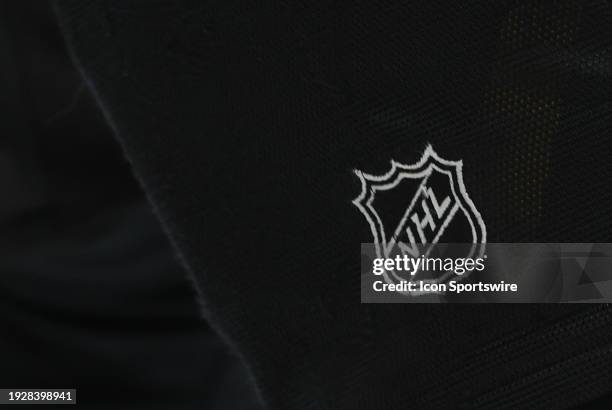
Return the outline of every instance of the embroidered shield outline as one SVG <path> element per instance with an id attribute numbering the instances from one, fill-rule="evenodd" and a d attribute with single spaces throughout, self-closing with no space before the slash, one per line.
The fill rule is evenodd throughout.
<path id="1" fill-rule="evenodd" d="M 374 241 L 375 248 L 378 258 L 389 258 L 398 244 L 397 239 L 406 227 L 406 223 L 419 198 L 423 195 L 428 198 L 434 212 L 439 215 L 441 211 L 447 213 L 434 236 L 426 240 L 420 235 L 420 243 L 432 245 L 437 244 L 443 236 L 446 228 L 459 211 L 467 218 L 471 231 L 471 247 L 466 258 L 483 257 L 486 244 L 486 227 L 482 218 L 466 190 L 462 174 L 462 160 L 451 161 L 441 158 L 435 151 L 432 146 L 428 145 L 420 159 L 414 164 L 408 166 L 391 159 L 391 168 L 387 173 L 378 176 L 365 173 L 356 169 L 354 171 L 361 181 L 362 191 L 353 202 L 365 217 L 370 226 Z M 405 177 L 421 181 L 410 204 L 406 209 L 400 223 L 391 231 L 385 228 L 382 218 L 373 205 L 377 192 L 391 190 L 398 186 Z M 444 207 L 445 203 L 439 203 L 432 190 L 427 187 L 427 181 L 435 171 L 448 176 L 449 184 L 454 200 L 450 209 Z M 392 270 L 391 277 L 386 271 L 383 275 L 387 283 L 393 283 L 402 279 Z M 454 273 L 449 272 L 433 281 L 439 283 L 447 281 Z M 424 255 L 428 256 L 430 249 L 425 249 Z"/>

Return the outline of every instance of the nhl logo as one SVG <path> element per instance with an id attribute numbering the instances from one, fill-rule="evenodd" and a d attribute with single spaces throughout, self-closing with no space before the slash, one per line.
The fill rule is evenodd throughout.
<path id="1" fill-rule="evenodd" d="M 376 253 L 379 258 L 394 258 L 399 255 L 407 255 L 412 258 L 427 257 L 433 252 L 438 255 L 442 252 L 437 244 L 463 244 L 460 248 L 453 248 L 455 253 L 459 251 L 462 255 L 452 255 L 466 258 L 483 257 L 486 241 L 486 228 L 482 218 L 466 191 L 462 175 L 462 161 L 451 161 L 440 158 L 432 147 L 428 146 L 419 161 L 412 165 L 405 165 L 391 160 L 391 169 L 384 175 L 376 176 L 355 170 L 362 184 L 362 192 L 353 202 L 365 217 L 370 226 Z M 448 282 L 453 276 L 458 280 L 454 272 L 420 273 L 418 279 L 436 283 Z M 383 274 L 387 283 L 395 283 L 408 279 L 397 272 L 392 271 Z"/>

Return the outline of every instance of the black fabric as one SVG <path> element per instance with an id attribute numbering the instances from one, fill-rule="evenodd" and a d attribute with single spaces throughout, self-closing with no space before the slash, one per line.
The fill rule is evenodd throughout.
<path id="1" fill-rule="evenodd" d="M 243 366 L 198 313 L 195 292 L 135 179 L 98 107 L 69 57 L 50 3 L 36 0 L 0 3 L 0 387 L 17 389 L 34 388 L 77 388 L 78 409 L 259 409 Z"/>
<path id="2" fill-rule="evenodd" d="M 360 185 L 353 168 L 380 175 L 388 170 L 390 158 L 413 164 L 430 142 L 444 158 L 463 159 L 465 182 L 486 223 L 490 242 L 611 242 L 612 125 L 612 5 L 605 1 L 522 1 L 418 2 L 389 0 L 338 2 L 154 1 L 61 1 L 57 2 L 65 30 L 84 75 L 97 94 L 135 170 L 198 285 L 207 316 L 246 361 L 269 409 L 570 408 L 612 390 L 612 313 L 609 306 L 499 305 L 492 306 L 366 305 L 359 304 L 359 243 L 372 241 L 369 227 L 351 201 L 360 193 Z"/>

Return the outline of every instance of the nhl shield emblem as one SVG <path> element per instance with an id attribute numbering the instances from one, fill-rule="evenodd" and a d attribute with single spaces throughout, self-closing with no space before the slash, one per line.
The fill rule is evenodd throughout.
<path id="1" fill-rule="evenodd" d="M 449 251 L 449 247 L 442 251 L 442 244 L 458 244 L 463 246 L 452 248 L 453 256 L 468 258 L 483 256 L 486 242 L 486 228 L 482 218 L 468 194 L 462 176 L 462 161 L 449 161 L 439 157 L 432 147 L 428 146 L 418 162 L 409 166 L 395 161 L 391 161 L 391 169 L 383 175 L 371 175 L 359 170 L 354 170 L 362 185 L 362 192 L 353 202 L 365 217 L 370 226 L 376 253 L 379 258 L 393 258 L 399 256 L 408 255 L 413 258 L 428 257 L 432 252 L 438 255 Z M 446 282 L 456 275 L 453 271 L 419 272 L 419 279 L 437 283 Z M 384 273 L 385 280 L 389 283 L 395 283 L 407 279 L 398 272 L 392 271 Z"/>

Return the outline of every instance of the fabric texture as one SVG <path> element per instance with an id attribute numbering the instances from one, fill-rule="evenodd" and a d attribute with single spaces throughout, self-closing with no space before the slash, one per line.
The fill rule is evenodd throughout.
<path id="1" fill-rule="evenodd" d="M 0 3 L 0 364 L 0 387 L 7 388 L 77 389 L 77 409 L 188 409 L 243 410 L 260 408 L 241 364 L 202 317 L 189 278 L 174 253 L 94 99 L 68 55 L 51 2 L 33 0 Z"/>
<path id="2" fill-rule="evenodd" d="M 361 190 L 353 169 L 384 174 L 391 159 L 414 163 L 430 142 L 444 158 L 463 159 L 465 183 L 486 224 L 490 242 L 611 242 L 612 158 L 612 5 L 605 1 L 522 1 L 418 2 L 389 0 L 340 2 L 142 1 L 61 1 L 57 3 L 67 37 L 85 77 L 96 93 L 155 209 L 198 286 L 206 316 L 244 359 L 269 409 L 521 408 L 570 408 L 611 391 L 612 313 L 609 306 L 527 305 L 363 305 L 359 304 L 360 242 L 371 242 L 370 229 L 351 202 Z"/>

